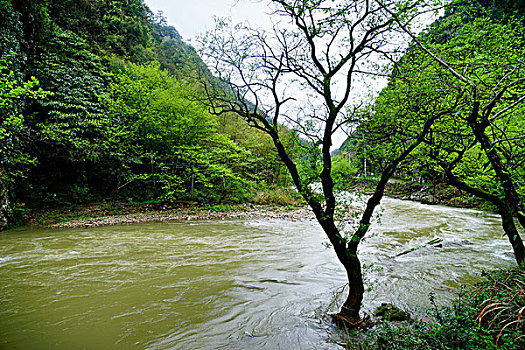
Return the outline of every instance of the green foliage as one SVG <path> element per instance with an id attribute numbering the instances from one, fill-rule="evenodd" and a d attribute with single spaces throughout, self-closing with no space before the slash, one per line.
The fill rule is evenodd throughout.
<path id="1" fill-rule="evenodd" d="M 334 176 L 334 181 L 339 182 L 344 181 L 348 181 L 348 178 L 355 175 L 358 172 L 356 168 L 349 160 L 347 155 L 337 155 L 333 157 L 332 172 L 333 178 Z"/>
<path id="2" fill-rule="evenodd" d="M 479 331 L 476 325 L 460 307 L 455 308 L 439 310 L 441 317 L 441 323 L 431 323 L 419 322 L 412 325 L 413 326 L 396 325 L 388 323 L 381 323 L 374 332 L 370 332 L 368 340 L 364 341 L 360 345 L 353 344 L 348 348 L 353 349 L 377 349 L 386 350 L 390 349 L 403 350 L 441 349 L 445 350 L 474 350 L 497 349 L 491 338 L 486 332 Z M 499 349 L 514 349 L 511 343 L 510 346 L 500 346 Z"/>
<path id="3" fill-rule="evenodd" d="M 283 183 L 287 181 L 275 151 L 268 150 L 268 138 L 259 133 L 246 131 L 244 121 L 230 115 L 218 117 L 210 115 L 205 105 L 197 100 L 204 95 L 195 73 L 199 72 L 202 79 L 213 79 L 192 47 L 184 43 L 175 28 L 166 26 L 164 17 L 153 15 L 142 0 L 118 1 L 24 0 L 17 2 L 0 0 L 1 74 L 0 99 L 0 155 L 2 176 L 11 184 L 10 196 L 14 205 L 25 211 L 105 201 L 169 201 L 185 199 L 207 202 L 241 202 L 253 197 L 253 189 L 257 183 Z"/>
<path id="4" fill-rule="evenodd" d="M 26 135 L 27 130 L 24 125 L 24 117 L 16 106 L 19 101 L 25 101 L 26 98 L 39 99 L 43 98 L 48 94 L 38 87 L 38 81 L 33 76 L 28 82 L 22 82 L 16 78 L 15 73 L 12 69 L 14 55 L 14 51 L 10 53 L 0 56 L 0 113 L 3 117 L 0 123 L 0 174 L 9 178 L 16 177 L 16 169 L 23 166 L 33 164 L 35 160 L 29 155 L 24 152 L 22 144 Z"/>
<path id="5" fill-rule="evenodd" d="M 387 304 L 385 303 L 375 310 L 374 314 L 376 317 L 380 317 L 384 320 L 389 321 L 412 321 L 410 315 L 405 311 L 400 309 L 392 304 Z"/>
<path id="6" fill-rule="evenodd" d="M 128 182 L 138 180 L 151 188 L 152 193 L 158 200 L 167 201 L 183 198 L 206 200 L 211 196 L 212 201 L 219 201 L 227 199 L 234 201 L 242 201 L 248 188 L 252 186 L 246 176 L 251 164 L 250 153 L 222 134 L 216 134 L 217 122 L 214 116 L 209 114 L 205 105 L 194 98 L 199 92 L 197 86 L 190 81 L 175 77 L 167 71 L 160 68 L 159 64 L 138 65 L 134 64 L 116 65 L 118 69 L 114 83 L 110 84 L 105 101 L 111 117 L 108 132 L 110 136 L 114 156 L 119 159 L 120 164 L 119 174 Z"/>
<path id="7" fill-rule="evenodd" d="M 490 129 L 486 134 L 504 162 L 507 169 L 511 172 L 513 177 L 520 183 L 523 176 L 523 145 L 522 138 L 525 133 L 522 115 L 523 109 L 523 104 L 515 104 L 519 97 L 525 95 L 525 84 L 521 83 L 523 65 L 525 28 L 518 19 L 511 19 L 505 23 L 489 17 L 479 17 L 472 21 L 463 23 L 456 29 L 452 38 L 444 44 L 437 45 L 435 49 L 445 53 L 449 61 L 464 68 L 464 74 L 478 86 L 480 102 L 485 114 L 492 112 Z M 490 175 L 493 170 L 488 163 L 486 154 L 477 145 L 468 150 L 463 163 L 458 166 L 457 174 L 462 174 L 464 179 L 471 184 L 478 184 L 491 192 L 498 193 L 499 180 L 494 175 Z M 494 107 L 489 107 L 496 90 L 508 85 Z M 466 118 L 469 111 L 469 103 L 466 108 L 460 109 L 456 112 L 456 117 Z M 443 26 L 448 25 L 446 20 Z"/>
<path id="8" fill-rule="evenodd" d="M 26 146 L 28 151 L 38 162 L 37 166 L 32 168 L 27 181 L 17 183 L 16 193 L 21 201 L 37 207 L 70 204 L 74 205 L 99 198 L 105 190 L 104 180 L 96 177 L 95 173 L 106 158 L 107 148 L 107 140 L 104 132 L 108 119 L 98 96 L 104 92 L 108 77 L 99 58 L 91 53 L 87 44 L 73 32 L 63 30 L 50 24 L 35 45 L 36 52 L 28 65 L 27 73 L 37 77 L 42 87 L 51 93 L 46 99 L 42 99 L 25 107 L 26 118 L 24 124 L 33 134 L 31 142 Z"/>
<path id="9" fill-rule="evenodd" d="M 142 0 L 117 1 L 62 0 L 49 2 L 49 14 L 60 28 L 74 32 L 88 43 L 94 53 L 100 56 L 110 56 L 115 55 L 136 63 L 143 63 L 158 61 L 162 67 L 168 69 L 174 74 L 188 76 L 195 72 L 195 67 L 207 70 L 193 48 L 183 42 L 181 37 L 175 28 L 165 25 L 166 21 L 161 14 L 155 16 Z"/>
<path id="10" fill-rule="evenodd" d="M 0 186 L 8 189 L 9 197 L 12 197 L 11 190 L 15 182 L 19 181 L 26 177 L 29 168 L 36 163 L 36 158 L 27 152 L 26 147 L 29 142 L 30 129 L 25 125 L 24 107 L 28 101 L 42 99 L 50 94 L 39 87 L 39 82 L 33 75 L 24 81 L 24 77 L 19 70 L 22 63 L 21 43 L 22 39 L 22 27 L 18 13 L 14 9 L 10 1 L 2 0 L 0 4 L 0 18 L 4 19 L 0 27 L 0 163 Z"/>
<path id="11" fill-rule="evenodd" d="M 437 54 L 476 86 L 478 98 L 474 101 L 472 97 L 472 86 L 459 79 L 414 44 L 409 49 L 406 55 L 396 64 L 388 87 L 381 92 L 375 103 L 368 120 L 363 124 L 367 129 L 368 157 L 376 171 L 381 170 L 384 162 L 391 154 L 403 149 L 403 139 L 420 128 L 423 117 L 431 114 L 439 116 L 426 140 L 400 168 L 398 175 L 411 178 L 421 177 L 434 182 L 445 181 L 445 171 L 452 169 L 453 175 L 471 187 L 499 196 L 503 193 L 501 181 L 489 161 L 487 149 L 483 149 L 473 134 L 468 120 L 473 110 L 474 102 L 480 103 L 481 114 L 486 118 L 485 135 L 501 158 L 519 191 L 523 194 L 524 176 L 524 145 L 525 125 L 522 117 L 524 105 L 520 99 L 525 93 L 523 78 L 524 37 L 523 12 L 516 16 L 509 12 L 504 18 L 493 15 L 496 8 L 500 10 L 507 5 L 493 3 L 475 7 L 459 2 L 451 6 L 446 16 L 435 23 L 420 38 L 425 46 Z M 501 90 L 501 96 L 494 97 Z"/>
<path id="12" fill-rule="evenodd" d="M 117 55 L 130 58 L 135 61 L 142 61 L 146 58 L 152 45 L 152 36 L 150 22 L 153 16 L 142 0 L 118 1 L 61 0 L 49 2 L 49 13 L 57 25 L 66 30 L 73 31 L 79 36 L 90 43 L 90 46 L 101 53 Z"/>
<path id="13" fill-rule="evenodd" d="M 427 320 L 421 320 L 411 324 L 382 322 L 374 329 L 369 331 L 359 340 L 350 340 L 347 349 L 379 349 L 383 350 L 396 349 L 401 350 L 432 349 L 453 350 L 520 349 L 525 346 L 525 340 L 522 335 L 524 322 L 521 318 L 520 310 L 524 307 L 523 300 L 523 284 L 525 280 L 525 275 L 521 269 L 509 271 L 503 271 L 487 274 L 487 279 L 466 290 L 448 307 L 437 307 L 431 298 L 434 306 L 427 312 Z M 503 305 L 503 313 L 499 310 Z"/>
<path id="14" fill-rule="evenodd" d="M 246 121 L 232 113 L 224 113 L 216 117 L 219 123 L 217 131 L 222 134 L 228 135 L 230 139 L 240 146 L 249 150 L 252 155 L 251 169 L 255 180 L 268 187 L 279 186 L 290 186 L 291 180 L 288 172 L 286 168 L 279 157 L 271 139 L 266 133 L 249 127 Z M 281 128 L 279 131 L 281 138 L 286 149 L 291 150 L 296 146 L 296 138 L 292 131 L 286 128 Z M 294 151 L 297 155 L 301 153 L 296 147 Z"/>
<path id="15" fill-rule="evenodd" d="M 42 84 L 53 93 L 51 97 L 41 102 L 35 107 L 41 111 L 40 115 L 33 120 L 34 126 L 40 130 L 43 140 L 50 141 L 63 146 L 76 153 L 74 157 L 78 160 L 85 158 L 97 159 L 101 140 L 105 136 L 100 133 L 107 121 L 103 107 L 97 97 L 104 92 L 106 75 L 98 57 L 91 53 L 86 43 L 72 32 L 63 31 L 57 28 L 52 35 L 39 49 L 40 54 L 34 65 L 34 72 L 39 78 Z"/>
<path id="16" fill-rule="evenodd" d="M 293 190 L 279 187 L 270 188 L 264 187 L 259 190 L 251 200 L 256 204 L 269 205 L 280 205 L 294 207 L 304 203 L 304 201 L 299 193 Z"/>
<path id="17" fill-rule="evenodd" d="M 228 205 L 212 205 L 208 204 L 198 209 L 213 211 L 211 212 L 220 212 L 224 213 L 226 212 L 230 212 L 234 210 L 234 206 Z"/>

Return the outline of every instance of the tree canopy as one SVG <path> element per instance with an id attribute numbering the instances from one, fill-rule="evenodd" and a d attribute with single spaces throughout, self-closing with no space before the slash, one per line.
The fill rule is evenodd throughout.
<path id="1" fill-rule="evenodd" d="M 508 8 L 503 3 L 499 6 L 459 5 L 452 3 L 444 17 L 432 25 L 428 31 L 418 37 L 412 36 L 414 41 L 407 53 L 396 65 L 389 85 L 375 102 L 375 109 L 385 112 L 376 114 L 367 123 L 376 126 L 377 136 L 372 136 L 374 130 L 371 126 L 369 136 L 379 141 L 374 151 L 380 153 L 394 145 L 389 136 L 403 134 L 404 119 L 412 111 L 418 114 L 432 106 L 444 111 L 441 118 L 435 123 L 424 143 L 404 165 L 409 173 L 428 178 L 441 176 L 442 180 L 470 194 L 484 199 L 492 203 L 501 215 L 503 227 L 513 247 L 517 262 L 523 263 L 525 255 L 519 232 L 512 218 L 517 216 L 520 227 L 524 228 L 523 207 L 523 151 L 525 136 L 522 115 L 525 97 L 523 28 L 523 13 L 512 12 L 500 17 L 493 15 Z M 402 117 L 392 112 L 403 108 Z"/>

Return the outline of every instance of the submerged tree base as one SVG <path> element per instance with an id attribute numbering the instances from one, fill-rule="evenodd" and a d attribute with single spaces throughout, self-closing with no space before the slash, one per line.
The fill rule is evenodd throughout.
<path id="1" fill-rule="evenodd" d="M 337 314 L 331 314 L 329 315 L 337 326 L 342 329 L 349 330 L 366 330 L 374 327 L 376 323 L 374 322 L 368 314 L 365 314 L 363 318 L 356 319 L 350 318 L 339 313 Z"/>
<path id="2" fill-rule="evenodd" d="M 357 350 L 368 349 L 386 350 L 393 349 L 399 350 L 410 349 L 465 349 L 476 350 L 495 349 L 502 350 L 525 349 L 525 320 L 521 318 L 525 305 L 525 293 L 523 287 L 525 283 L 525 269 L 517 268 L 510 271 L 500 271 L 487 274 L 485 281 L 469 287 L 448 307 L 438 307 L 434 305 L 427 313 L 428 319 L 416 321 L 412 323 L 406 322 L 385 321 L 379 322 L 371 329 L 349 329 L 348 338 L 345 345 L 347 349 Z"/>
<path id="3" fill-rule="evenodd" d="M 409 323 L 414 322 L 409 313 L 391 304 L 384 303 L 374 311 L 374 315 L 380 318 L 380 320 L 375 320 L 369 315 L 365 313 L 363 317 L 357 319 L 346 316 L 341 313 L 329 315 L 338 328 L 345 330 L 360 331 L 365 332 L 375 327 L 381 320 L 388 321 L 408 322 Z"/>

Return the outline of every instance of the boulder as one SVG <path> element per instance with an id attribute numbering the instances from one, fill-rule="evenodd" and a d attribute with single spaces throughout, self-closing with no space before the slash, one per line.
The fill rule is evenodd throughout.
<path id="1" fill-rule="evenodd" d="M 382 305 L 375 310 L 374 314 L 376 317 L 380 317 L 387 321 L 406 321 L 411 322 L 413 321 L 409 313 L 391 304 L 387 303 L 382 303 Z"/>
<path id="2" fill-rule="evenodd" d="M 423 186 L 420 190 L 411 194 L 409 198 L 411 200 L 420 202 L 424 204 L 437 204 L 438 202 L 434 195 L 427 193 L 427 191 L 429 188 L 429 186 Z"/>

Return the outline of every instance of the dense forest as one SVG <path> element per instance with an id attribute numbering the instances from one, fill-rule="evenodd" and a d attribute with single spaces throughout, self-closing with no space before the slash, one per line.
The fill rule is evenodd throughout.
<path id="1" fill-rule="evenodd" d="M 231 115 L 212 116 L 202 101 L 204 96 L 201 81 L 213 78 L 193 48 L 185 44 L 175 28 L 166 25 L 163 17 L 152 13 L 141 0 L 123 1 L 20 1 L 2 0 L 0 8 L 1 88 L 0 163 L 2 210 L 12 225 L 30 211 L 108 201 L 115 202 L 167 202 L 181 200 L 216 202 L 224 201 L 239 202 L 249 200 L 258 189 L 286 182 L 286 175 L 268 141 L 262 133 L 249 129 L 244 121 Z"/>

